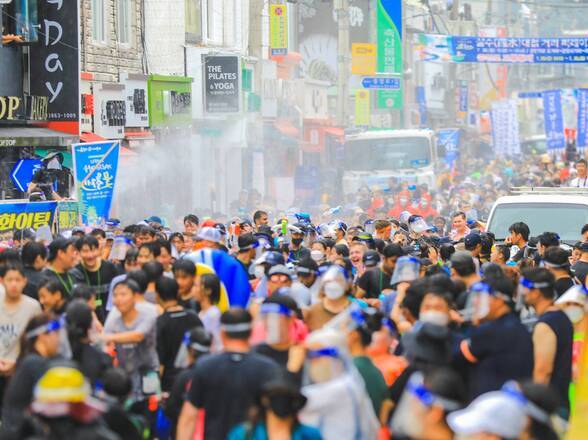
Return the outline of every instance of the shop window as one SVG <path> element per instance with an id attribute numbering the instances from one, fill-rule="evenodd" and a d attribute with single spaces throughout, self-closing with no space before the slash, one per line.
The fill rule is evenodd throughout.
<path id="1" fill-rule="evenodd" d="M 187 42 L 192 43 L 202 43 L 202 0 L 185 0 L 185 15 L 186 37 Z"/>
<path id="2" fill-rule="evenodd" d="M 131 44 L 131 30 L 132 12 L 131 8 L 132 4 L 132 0 L 117 0 L 117 30 L 118 42 L 121 44 Z"/>
<path id="3" fill-rule="evenodd" d="M 92 37 L 95 42 L 103 44 L 107 44 L 107 14 L 105 0 L 92 0 L 91 6 L 92 8 Z"/>
<path id="4" fill-rule="evenodd" d="M 37 0 L 4 0 L 0 2 L 2 14 L 2 44 L 19 43 L 34 43 L 38 41 L 38 31 L 39 27 L 38 16 L 38 7 Z"/>

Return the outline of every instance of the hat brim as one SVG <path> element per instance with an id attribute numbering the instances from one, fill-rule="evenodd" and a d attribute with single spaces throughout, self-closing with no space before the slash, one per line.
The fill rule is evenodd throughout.
<path id="1" fill-rule="evenodd" d="M 471 435 L 483 432 L 488 429 L 482 421 L 484 415 L 482 414 L 474 408 L 467 408 L 465 409 L 456 411 L 448 415 L 447 421 L 451 429 L 457 434 Z"/>

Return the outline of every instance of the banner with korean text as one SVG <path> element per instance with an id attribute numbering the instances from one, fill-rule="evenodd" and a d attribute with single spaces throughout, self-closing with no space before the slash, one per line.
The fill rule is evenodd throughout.
<path id="1" fill-rule="evenodd" d="M 72 151 L 77 197 L 78 198 L 81 217 L 84 224 L 96 224 L 108 219 L 113 195 L 118 164 L 120 144 L 117 140 L 82 144 L 73 144 Z"/>
<path id="2" fill-rule="evenodd" d="M 53 223 L 57 206 L 57 202 L 30 202 L 24 201 L 20 202 L 0 203 L 0 233 L 12 232 L 18 230 L 29 229 L 31 228 L 36 230 L 42 226 L 49 225 L 50 227 Z"/>
<path id="3" fill-rule="evenodd" d="M 544 127 L 546 138 L 547 149 L 550 151 L 559 150 L 564 150 L 566 146 L 566 142 L 564 132 L 564 126 L 562 105 L 561 94 L 561 90 L 551 90 L 542 92 L 544 115 Z"/>

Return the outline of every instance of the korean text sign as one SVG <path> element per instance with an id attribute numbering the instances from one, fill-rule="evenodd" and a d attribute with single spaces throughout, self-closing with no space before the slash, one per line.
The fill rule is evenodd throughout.
<path id="1" fill-rule="evenodd" d="M 94 224 L 108 218 L 112 200 L 118 164 L 120 146 L 119 142 L 106 141 L 93 143 L 73 145 L 73 159 L 76 185 L 81 217 L 84 224 Z"/>
<path id="2" fill-rule="evenodd" d="M 23 202 L 19 203 L 0 203 L 0 233 L 30 228 L 37 229 L 42 226 L 53 224 L 55 213 L 57 206 L 57 202 Z"/>
<path id="3" fill-rule="evenodd" d="M 563 115 L 561 97 L 561 90 L 551 90 L 542 92 L 544 112 L 544 124 L 547 147 L 548 150 L 553 150 L 564 149 L 566 145 L 564 131 Z"/>

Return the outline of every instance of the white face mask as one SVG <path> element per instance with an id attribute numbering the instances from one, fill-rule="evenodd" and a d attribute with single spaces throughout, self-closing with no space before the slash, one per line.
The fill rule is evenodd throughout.
<path id="1" fill-rule="evenodd" d="M 336 282 L 329 282 L 324 285 L 324 292 L 327 298 L 334 300 L 341 298 L 344 295 L 345 291 L 344 287 L 340 284 Z"/>
<path id="2" fill-rule="evenodd" d="M 254 274 L 257 279 L 259 279 L 263 278 L 265 274 L 265 270 L 263 266 L 259 265 L 254 268 Z"/>
<path id="3" fill-rule="evenodd" d="M 316 262 L 320 262 L 324 260 L 325 255 L 322 251 L 318 250 L 312 250 L 311 253 L 311 258 Z"/>
<path id="4" fill-rule="evenodd" d="M 574 306 L 569 306 L 564 309 L 564 313 L 565 313 L 573 324 L 576 324 L 581 321 L 584 315 L 584 308 L 578 305 L 572 305 Z"/>
<path id="5" fill-rule="evenodd" d="M 443 312 L 437 311 L 431 310 L 433 311 L 426 311 L 419 314 L 419 320 L 424 323 L 428 323 L 435 324 L 441 326 L 447 326 L 449 322 L 449 316 Z"/>

